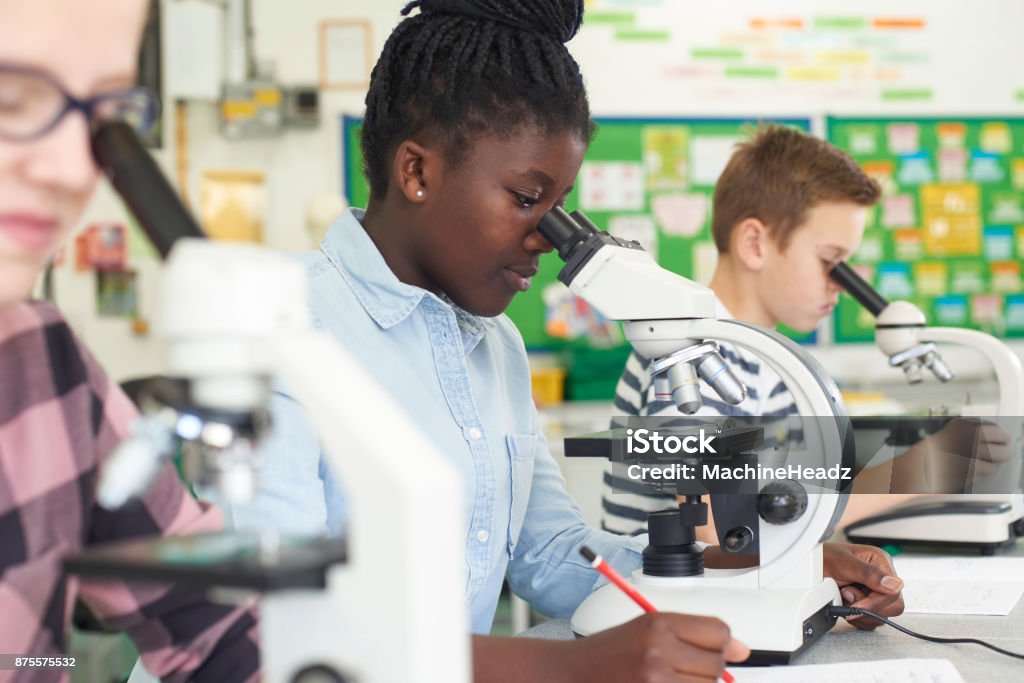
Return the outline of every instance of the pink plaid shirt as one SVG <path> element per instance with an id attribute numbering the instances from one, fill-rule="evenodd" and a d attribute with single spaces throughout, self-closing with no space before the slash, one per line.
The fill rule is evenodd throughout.
<path id="1" fill-rule="evenodd" d="M 66 651 L 68 624 L 76 594 L 82 598 L 97 618 L 114 630 L 125 630 L 138 645 L 145 666 L 155 674 L 172 681 L 246 681 L 258 678 L 256 620 L 253 608 L 215 605 L 197 594 L 167 586 L 79 581 L 62 574 L 61 558 L 85 546 L 138 536 L 187 534 L 221 527 L 220 512 L 192 500 L 170 465 L 166 466 L 139 505 L 112 513 L 97 506 L 94 493 L 99 465 L 123 437 L 135 415 L 134 407 L 70 330 L 60 313 L 52 305 L 32 302 L 0 307 L 0 653 L 55 656 Z M 67 680 L 63 670 L 0 671 L 0 681 Z"/>

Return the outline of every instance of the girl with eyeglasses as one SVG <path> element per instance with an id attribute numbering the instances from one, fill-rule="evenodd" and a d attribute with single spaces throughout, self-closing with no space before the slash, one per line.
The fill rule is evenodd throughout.
<path id="1" fill-rule="evenodd" d="M 97 507 L 94 492 L 98 468 L 126 432 L 136 413 L 128 399 L 101 369 L 52 304 L 28 301 L 34 282 L 80 218 L 97 182 L 98 172 L 90 152 L 89 131 L 99 120 L 120 119 L 143 129 L 154 121 L 157 111 L 154 95 L 134 87 L 138 44 L 148 3 L 143 0 L 104 0 L 101 4 L 70 0 L 3 0 L 0 4 L 0 654 L 0 681 L 66 680 L 73 661 L 66 657 L 69 619 L 77 595 L 106 626 L 131 634 L 148 669 L 167 680 L 247 681 L 257 678 L 256 621 L 252 609 L 220 606 L 170 587 L 78 582 L 62 574 L 61 558 L 90 544 L 156 534 L 182 534 L 219 528 L 221 514 L 192 500 L 169 465 L 139 504 L 112 513 Z M 56 668 L 38 669 L 24 656 L 47 657 Z"/>

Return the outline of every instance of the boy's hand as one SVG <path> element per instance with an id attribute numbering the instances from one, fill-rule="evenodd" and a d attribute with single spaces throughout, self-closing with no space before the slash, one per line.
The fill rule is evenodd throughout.
<path id="1" fill-rule="evenodd" d="M 642 682 L 716 682 L 721 675 L 727 663 L 743 661 L 750 655 L 749 648 L 732 638 L 727 625 L 717 618 L 663 612 L 644 615 L 617 627 L 597 633 L 572 643 L 573 655 L 562 660 L 567 680 L 585 680 L 589 683 L 633 681 Z"/>
<path id="2" fill-rule="evenodd" d="M 866 609 L 886 617 L 900 615 L 905 607 L 901 592 L 904 583 L 897 577 L 891 558 L 886 552 L 873 546 L 838 543 L 824 543 L 824 574 L 834 579 L 839 587 L 844 605 Z M 875 628 L 882 623 L 867 616 L 851 616 L 846 619 L 859 629 L 870 630 Z"/>

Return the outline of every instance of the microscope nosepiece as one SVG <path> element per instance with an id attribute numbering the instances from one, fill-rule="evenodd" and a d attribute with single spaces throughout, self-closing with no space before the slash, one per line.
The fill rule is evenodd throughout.
<path id="1" fill-rule="evenodd" d="M 690 362 L 679 362 L 672 366 L 666 373 L 672 398 L 679 411 L 688 415 L 694 413 L 702 407 L 703 401 L 700 394 L 699 385 L 695 369 Z"/>
<path id="2" fill-rule="evenodd" d="M 939 380 L 945 383 L 951 381 L 954 377 L 953 373 L 936 352 L 932 351 L 925 355 L 923 361 L 924 365 L 930 369 Z"/>
<path id="3" fill-rule="evenodd" d="M 921 364 L 915 360 L 907 361 L 903 366 L 903 371 L 908 384 L 917 384 L 923 382 L 923 374 L 921 368 Z"/>
<path id="4" fill-rule="evenodd" d="M 746 398 L 746 388 L 731 370 L 722 357 L 716 353 L 710 353 L 699 364 L 697 370 L 701 378 L 711 386 L 726 403 L 736 406 Z"/>

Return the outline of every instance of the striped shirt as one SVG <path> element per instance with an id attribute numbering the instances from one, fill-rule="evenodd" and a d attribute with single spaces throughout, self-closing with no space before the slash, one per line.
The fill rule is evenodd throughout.
<path id="1" fill-rule="evenodd" d="M 125 630 L 134 640 L 149 671 L 170 681 L 249 681 L 259 676 L 255 613 L 251 607 L 216 606 L 197 594 L 167 586 L 81 581 L 63 574 L 61 559 L 90 545 L 142 536 L 187 534 L 221 527 L 219 511 L 200 505 L 189 496 L 168 464 L 142 499 L 116 512 L 105 511 L 96 504 L 95 487 L 99 466 L 126 434 L 136 412 L 130 401 L 105 374 L 53 306 L 42 303 L 21 303 L 0 307 L 0 589 L 0 652 L 35 656 L 62 655 L 67 649 L 68 625 L 76 595 L 82 598 L 96 617 L 111 630 Z M 0 670 L 0 681 L 67 681 L 67 670 Z"/>
<path id="2" fill-rule="evenodd" d="M 720 353 L 737 377 L 747 388 L 747 398 L 738 405 L 727 404 L 702 380 L 699 386 L 704 405 L 691 417 L 762 417 L 780 419 L 765 434 L 765 445 L 799 436 L 789 432 L 786 417 L 798 414 L 794 398 L 777 374 L 752 353 L 735 345 L 721 343 Z M 646 533 L 647 513 L 675 506 L 675 496 L 651 492 L 639 483 L 613 473 L 610 462 L 603 475 L 602 528 L 617 533 L 631 535 Z M 651 361 L 634 351 L 629 357 L 616 388 L 614 403 L 614 415 L 628 417 L 677 417 L 681 415 L 672 400 L 658 400 L 655 396 L 653 382 L 648 369 Z M 725 320 L 734 317 L 716 297 L 716 316 Z"/>

